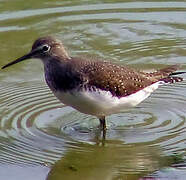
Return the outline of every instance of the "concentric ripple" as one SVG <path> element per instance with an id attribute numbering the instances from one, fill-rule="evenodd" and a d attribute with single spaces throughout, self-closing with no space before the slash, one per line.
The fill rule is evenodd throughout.
<path id="1" fill-rule="evenodd" d="M 1 128 L 0 135 L 2 140 L 1 143 L 1 162 L 9 162 L 13 163 L 18 161 L 24 163 L 51 163 L 57 160 L 65 151 L 66 143 L 76 141 L 95 142 L 94 136 L 96 136 L 95 128 L 98 124 L 98 120 L 94 117 L 81 114 L 69 107 L 67 107 L 60 103 L 51 93 L 47 86 L 40 82 L 30 82 L 28 83 L 19 83 L 1 84 L 0 106 L 1 114 Z M 185 83 L 180 83 L 176 85 L 168 85 L 161 88 L 150 98 L 138 107 L 120 114 L 113 115 L 107 118 L 108 129 L 107 134 L 107 139 L 121 139 L 125 144 L 142 143 L 148 143 L 162 146 L 165 150 L 173 152 L 183 151 L 185 147 L 186 120 L 185 115 L 186 111 L 185 106 L 186 106 L 185 97 L 183 93 L 184 89 Z"/>
<path id="2" fill-rule="evenodd" d="M 51 93 L 48 88 L 44 84 L 37 82 L 32 83 L 19 83 L 1 84 L 1 91 L 0 100 L 1 104 L 0 108 L 1 112 L 1 131 L 0 133 L 3 140 L 1 143 L 1 150 L 3 155 L 1 158 L 0 156 L 1 162 L 5 161 L 9 161 L 12 163 L 15 161 L 23 162 L 28 160 L 30 162 L 51 162 L 55 160 L 59 155 L 65 147 L 64 143 L 64 139 L 55 138 L 55 136 L 48 135 L 37 129 L 34 123 L 38 115 L 56 108 L 63 107 L 56 99 Z M 52 148 L 52 152 L 57 151 L 57 145 L 60 151 L 54 155 L 51 155 L 50 148 Z M 14 156 L 11 155 L 13 152 Z"/>

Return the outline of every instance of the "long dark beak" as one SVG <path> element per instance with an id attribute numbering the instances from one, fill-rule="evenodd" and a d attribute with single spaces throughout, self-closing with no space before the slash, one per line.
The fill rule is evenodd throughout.
<path id="1" fill-rule="evenodd" d="M 2 69 L 6 68 L 14 64 L 18 63 L 27 59 L 33 58 L 36 53 L 37 55 L 37 51 L 31 51 L 31 52 L 13 61 L 9 63 L 2 67 Z"/>

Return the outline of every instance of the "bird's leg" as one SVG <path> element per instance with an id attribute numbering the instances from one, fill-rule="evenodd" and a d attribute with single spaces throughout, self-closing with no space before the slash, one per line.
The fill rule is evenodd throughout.
<path id="1" fill-rule="evenodd" d="M 104 116 L 100 118 L 99 117 L 100 124 L 100 128 L 103 132 L 103 139 L 105 139 L 106 133 L 106 125 L 105 116 Z"/>
<path id="2" fill-rule="evenodd" d="M 106 126 L 105 117 L 104 115 L 103 117 L 99 118 L 100 123 L 100 127 L 102 131 L 106 130 Z"/>

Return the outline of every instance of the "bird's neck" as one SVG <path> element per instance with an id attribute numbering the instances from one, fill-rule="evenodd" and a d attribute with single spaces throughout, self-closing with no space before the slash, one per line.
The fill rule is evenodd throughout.
<path id="1" fill-rule="evenodd" d="M 57 59 L 51 59 L 47 61 L 45 61 L 44 66 L 45 74 L 45 78 L 48 85 L 51 89 L 53 91 L 66 91 L 71 90 L 77 87 L 77 86 L 81 80 L 80 78 L 80 74 L 78 72 L 74 71 L 73 66 L 71 65 L 69 61 L 60 61 Z"/>

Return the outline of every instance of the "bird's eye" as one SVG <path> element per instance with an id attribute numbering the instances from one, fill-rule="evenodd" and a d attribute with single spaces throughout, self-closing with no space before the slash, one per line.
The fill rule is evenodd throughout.
<path id="1" fill-rule="evenodd" d="M 50 46 L 46 44 L 44 46 L 43 44 L 42 51 L 44 52 L 48 52 L 50 50 Z"/>

